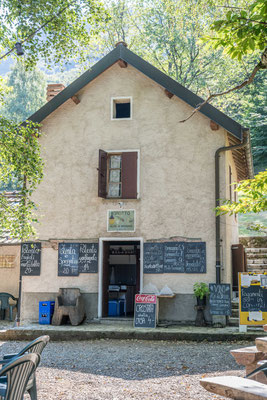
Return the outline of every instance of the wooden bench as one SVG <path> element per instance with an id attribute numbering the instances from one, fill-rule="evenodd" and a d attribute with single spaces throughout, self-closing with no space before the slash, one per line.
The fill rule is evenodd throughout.
<path id="1" fill-rule="evenodd" d="M 237 364 L 245 366 L 246 370 L 246 375 L 250 373 L 256 368 L 257 368 L 257 363 L 261 360 L 267 359 L 267 355 L 263 352 L 259 350 L 258 350 L 256 346 L 249 346 L 251 347 L 247 347 L 230 351 L 231 355 L 234 357 Z"/>
<path id="2" fill-rule="evenodd" d="M 218 377 L 201 379 L 200 384 L 208 391 L 229 398 L 239 400 L 256 400 L 267 399 L 267 385 L 252 380 L 239 377 L 231 376 L 222 376 Z"/>
<path id="3" fill-rule="evenodd" d="M 255 343 L 258 350 L 263 352 L 266 353 L 267 353 L 267 336 L 264 337 L 256 338 Z"/>

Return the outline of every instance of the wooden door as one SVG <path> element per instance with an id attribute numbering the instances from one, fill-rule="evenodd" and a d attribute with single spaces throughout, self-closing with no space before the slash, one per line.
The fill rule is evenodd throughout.
<path id="1" fill-rule="evenodd" d="M 136 294 L 140 292 L 140 249 L 136 248 L 136 291 L 135 295 Z"/>
<path id="2" fill-rule="evenodd" d="M 107 242 L 103 242 L 103 270 L 102 275 L 103 273 L 102 280 L 102 317 L 107 317 L 108 315 L 108 307 L 109 291 L 108 293 L 109 285 L 109 243 Z"/>

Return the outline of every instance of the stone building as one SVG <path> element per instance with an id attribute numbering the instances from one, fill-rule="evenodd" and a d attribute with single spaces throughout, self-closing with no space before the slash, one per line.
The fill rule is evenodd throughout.
<path id="1" fill-rule="evenodd" d="M 176 297 L 160 299 L 159 319 L 171 321 L 193 321 L 195 317 L 193 287 L 194 282 L 217 282 L 232 283 L 231 245 L 238 242 L 238 222 L 235 216 L 219 216 L 215 225 L 215 197 L 233 199 L 235 195 L 231 183 L 253 176 L 249 132 L 233 120 L 208 103 L 185 123 L 181 123 L 201 101 L 199 97 L 130 51 L 122 42 L 116 48 L 66 88 L 53 86 L 48 87 L 49 101 L 29 119 L 41 123 L 43 133 L 40 139 L 45 167 L 43 181 L 33 196 L 39 206 L 38 243 L 41 243 L 41 263 L 40 276 L 22 276 L 21 305 L 21 317 L 23 321 L 38 321 L 38 301 L 54 299 L 60 287 L 79 287 L 85 300 L 87 320 L 108 316 L 108 303 L 115 299 L 125 299 L 125 311 L 131 318 L 133 311 L 134 294 L 154 285 L 160 292 L 166 285 Z M 1 251 L 4 256 L 6 250 L 18 258 L 13 268 L 1 269 L 0 291 L 11 291 L 18 295 L 19 245 L 2 245 Z M 215 174 L 215 157 L 218 161 Z"/>

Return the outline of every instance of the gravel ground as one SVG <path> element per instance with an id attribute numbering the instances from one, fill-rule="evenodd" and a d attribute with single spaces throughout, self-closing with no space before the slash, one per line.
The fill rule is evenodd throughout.
<path id="1" fill-rule="evenodd" d="M 199 381 L 202 377 L 225 375 L 244 376 L 243 368 L 236 364 L 229 352 L 232 349 L 253 345 L 253 343 L 238 343 L 204 342 L 200 343 L 126 340 L 122 341 L 108 340 L 99 340 L 97 341 L 57 342 L 49 343 L 42 354 L 41 364 L 37 371 L 38 400 L 122 400 L 133 399 L 144 400 L 195 399 L 199 400 L 214 399 L 223 399 L 223 397 L 212 394 L 206 391 L 200 386 Z M 17 351 L 26 344 L 23 342 L 0 342 L 0 358 L 3 354 Z M 24 400 L 29 399 L 27 394 Z"/>

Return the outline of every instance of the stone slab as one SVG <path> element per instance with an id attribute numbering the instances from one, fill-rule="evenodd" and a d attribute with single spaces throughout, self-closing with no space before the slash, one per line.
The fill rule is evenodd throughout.
<path id="1" fill-rule="evenodd" d="M 164 340 L 180 341 L 178 340 L 195 341 L 199 342 L 202 341 L 254 341 L 259 334 L 259 330 L 252 330 L 245 333 L 239 333 L 237 328 L 229 327 L 222 328 L 204 327 L 198 327 L 186 325 L 181 326 L 175 325 L 160 327 L 153 329 L 134 328 L 133 326 L 128 326 L 121 324 L 115 324 L 103 325 L 99 323 L 92 323 L 80 325 L 75 327 L 68 325 L 64 325 L 57 327 L 50 325 L 43 325 L 35 324 L 13 327 L 9 325 L 2 326 L 0 321 L 0 341 L 13 340 L 32 340 L 39 336 L 47 334 L 53 340 L 57 341 L 68 340 L 72 341 L 76 340 L 113 339 Z"/>

